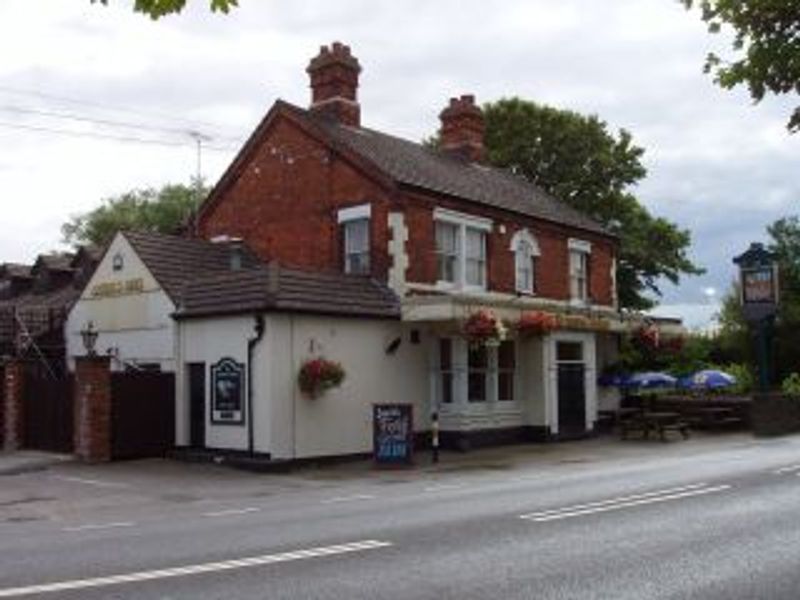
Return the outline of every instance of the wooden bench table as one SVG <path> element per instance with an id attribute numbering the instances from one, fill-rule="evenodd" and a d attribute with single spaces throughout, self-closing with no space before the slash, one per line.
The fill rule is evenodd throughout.
<path id="1" fill-rule="evenodd" d="M 682 419 L 680 413 L 675 412 L 657 411 L 642 411 L 622 421 L 620 425 L 620 431 L 622 439 L 627 439 L 627 435 L 632 431 L 641 431 L 643 439 L 648 439 L 651 432 L 657 433 L 662 441 L 666 441 L 668 431 L 679 431 L 684 439 L 689 439 L 689 425 L 686 421 Z"/>

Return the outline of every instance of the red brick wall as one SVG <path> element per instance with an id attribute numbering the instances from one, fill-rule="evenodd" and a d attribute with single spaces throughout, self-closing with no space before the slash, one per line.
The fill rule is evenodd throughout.
<path id="1" fill-rule="evenodd" d="M 367 203 L 372 205 L 371 233 L 373 249 L 372 262 L 373 276 L 386 280 L 388 265 L 388 227 L 387 223 L 388 199 L 381 188 L 286 119 L 277 119 L 250 162 L 216 205 L 201 217 L 199 225 L 200 235 L 207 238 L 219 235 L 241 236 L 264 260 L 278 259 L 283 265 L 314 270 L 337 271 L 342 269 L 341 238 L 336 216 L 339 208 Z"/>
<path id="2" fill-rule="evenodd" d="M 611 240 L 597 235 L 517 215 L 512 218 L 502 211 L 468 204 L 455 200 L 429 197 L 418 194 L 406 194 L 403 198 L 404 209 L 409 233 L 407 248 L 410 264 L 407 276 L 409 282 L 432 284 L 436 282 L 436 263 L 434 233 L 433 211 L 436 206 L 493 219 L 494 227 L 488 238 L 488 270 L 490 290 L 505 293 L 515 293 L 515 273 L 514 254 L 510 249 L 512 236 L 521 228 L 527 227 L 536 238 L 542 255 L 536 261 L 536 294 L 543 297 L 562 300 L 569 300 L 568 253 L 568 239 L 572 237 L 592 242 L 592 251 L 590 259 L 590 293 L 593 303 L 608 305 L 613 303 L 611 268 L 614 252 L 614 246 Z M 500 233 L 500 225 L 505 226 L 505 233 Z"/>
<path id="3" fill-rule="evenodd" d="M 593 243 L 590 270 L 590 293 L 595 303 L 610 305 L 612 301 L 610 268 L 614 245 L 607 238 L 520 216 L 510 216 L 502 211 L 447 198 L 413 193 L 402 193 L 392 198 L 364 172 L 344 161 L 287 119 L 278 117 L 264 137 L 264 141 L 216 204 L 200 217 L 199 229 L 202 236 L 230 235 L 242 237 L 264 260 L 277 259 L 282 265 L 315 270 L 338 271 L 342 269 L 342 242 L 336 216 L 338 208 L 366 203 L 371 203 L 372 275 L 386 281 L 389 267 L 387 215 L 390 209 L 404 211 L 409 234 L 407 249 L 409 255 L 408 282 L 435 283 L 436 275 L 433 210 L 437 206 L 490 218 L 496 223 L 488 241 L 489 290 L 508 293 L 515 292 L 514 256 L 510 249 L 511 236 L 521 227 L 528 227 L 538 240 L 542 256 L 537 260 L 536 293 L 542 297 L 565 300 L 569 298 L 567 239 L 576 237 Z M 498 230 L 501 224 L 507 229 L 502 235 Z"/>
<path id="4" fill-rule="evenodd" d="M 111 460 L 111 441 L 112 431 L 110 367 L 110 357 L 76 357 L 75 374 L 75 397 L 74 448 L 75 454 L 79 459 L 90 462 L 105 462 Z M 147 435 L 146 431 L 141 435 Z"/>

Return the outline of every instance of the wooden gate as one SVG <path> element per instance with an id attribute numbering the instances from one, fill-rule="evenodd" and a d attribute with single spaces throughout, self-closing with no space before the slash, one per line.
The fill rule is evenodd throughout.
<path id="1" fill-rule="evenodd" d="M 74 410 L 73 395 L 73 377 L 62 369 L 55 369 L 50 365 L 39 362 L 26 365 L 23 389 L 24 404 L 23 411 L 23 447 L 32 449 L 55 452 L 70 453 L 73 449 Z"/>
<path id="2" fill-rule="evenodd" d="M 155 372 L 125 372 L 111 374 L 112 427 L 111 431 L 112 459 L 130 459 L 162 456 L 174 446 L 175 414 L 175 374 Z"/>

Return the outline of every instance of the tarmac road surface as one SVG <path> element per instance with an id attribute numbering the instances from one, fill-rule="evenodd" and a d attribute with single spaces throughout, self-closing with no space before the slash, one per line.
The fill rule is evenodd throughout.
<path id="1" fill-rule="evenodd" d="M 542 460 L 517 463 L 511 468 L 472 468 L 377 475 L 371 472 L 340 478 L 230 474 L 193 467 L 181 493 L 180 482 L 157 469 L 154 477 L 135 466 L 85 469 L 61 465 L 47 471 L 0 478 L 0 598 L 319 599 L 466 599 L 599 598 L 615 600 L 661 598 L 690 599 L 798 599 L 800 587 L 800 438 L 760 441 L 744 436 L 725 436 L 716 441 L 657 445 L 626 446 L 626 455 L 582 450 L 581 457 L 556 453 Z M 169 474 L 189 467 L 170 466 Z"/>

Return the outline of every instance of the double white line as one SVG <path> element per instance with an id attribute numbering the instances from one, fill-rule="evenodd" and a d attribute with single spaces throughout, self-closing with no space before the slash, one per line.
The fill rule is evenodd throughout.
<path id="1" fill-rule="evenodd" d="M 536 522 L 546 522 L 617 510 L 632 507 L 676 500 L 691 497 L 721 492 L 731 488 L 730 484 L 711 487 L 704 483 L 699 483 L 686 486 L 627 496 L 606 500 L 537 512 L 521 515 L 520 518 Z"/>

